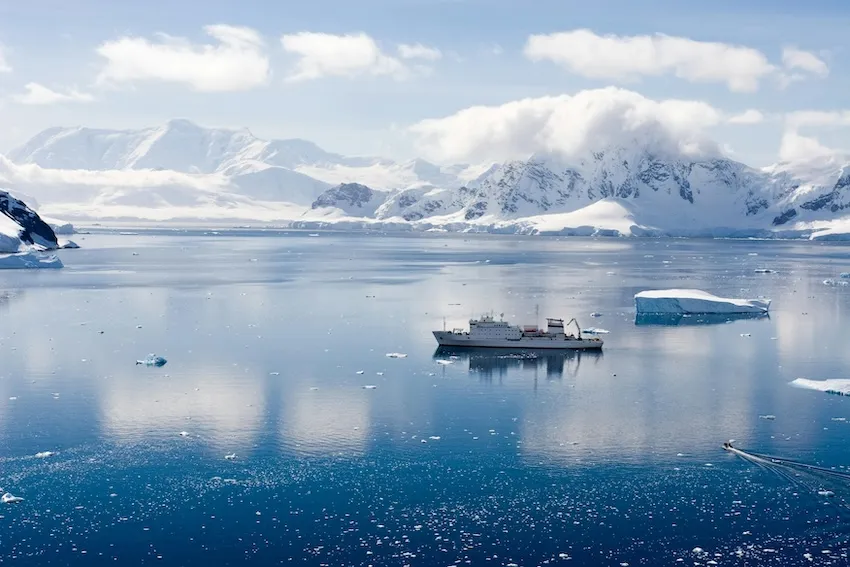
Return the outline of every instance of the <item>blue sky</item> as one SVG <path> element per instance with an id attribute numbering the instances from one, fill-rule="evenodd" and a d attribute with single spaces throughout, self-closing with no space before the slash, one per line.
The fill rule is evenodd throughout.
<path id="1" fill-rule="evenodd" d="M 0 74 L 0 111 L 5 127 L 0 132 L 0 151 L 7 150 L 45 128 L 58 125 L 127 128 L 155 125 L 173 117 L 185 117 L 207 126 L 246 127 L 260 137 L 301 137 L 342 153 L 411 157 L 422 149 L 407 128 L 423 120 L 447 117 L 474 105 L 499 105 L 521 99 L 574 94 L 614 85 L 655 101 L 679 99 L 704 102 L 730 117 L 752 108 L 763 115 L 757 123 L 737 124 L 721 118 L 709 124 L 695 117 L 698 127 L 743 161 L 761 166 L 776 160 L 793 112 L 817 110 L 820 118 L 794 121 L 794 132 L 818 141 L 818 148 L 847 148 L 850 126 L 831 127 L 830 116 L 850 106 L 849 56 L 850 3 L 821 0 L 807 1 L 688 2 L 667 0 L 578 2 L 574 1 L 438 0 L 187 1 L 116 2 L 99 0 L 36 0 L 0 4 L 0 43 L 8 71 Z M 723 79 L 690 79 L 691 60 L 680 62 L 676 70 L 630 72 L 627 61 L 606 76 L 597 76 L 595 60 L 585 61 L 584 73 L 560 59 L 558 43 L 534 61 L 525 51 L 530 36 L 583 29 L 625 37 L 663 34 L 689 40 L 747 47 L 762 54 L 775 69 L 760 77 L 756 89 L 734 89 Z M 96 51 L 101 46 L 127 37 L 158 44 L 158 32 L 184 39 L 195 47 L 218 42 L 205 33 L 204 26 L 217 24 L 250 28 L 265 41 L 261 50 L 270 67 L 266 82 L 249 87 L 196 88 L 184 80 L 154 78 L 155 69 L 142 78 L 126 70 L 126 54 L 114 55 L 113 68 L 103 80 L 108 59 Z M 280 37 L 302 32 L 336 35 L 365 33 L 387 59 L 382 71 L 318 71 L 309 79 L 289 81 L 306 49 L 319 49 L 317 41 L 287 52 Z M 455 149 L 450 141 L 474 126 L 457 121 L 433 125 L 429 133 L 439 138 L 429 152 L 446 160 L 489 157 L 481 144 Z M 800 75 L 781 88 L 773 77 L 793 73 L 781 67 L 784 47 L 811 53 L 828 67 L 828 73 L 802 67 L 792 72 Z M 25 86 L 31 82 L 72 98 L 39 99 L 41 104 L 24 103 Z M 401 58 L 398 44 L 423 46 L 440 52 L 440 58 Z M 490 128 L 503 129 L 502 116 L 486 116 Z M 412 72 L 406 74 L 387 69 L 397 64 Z M 570 122 L 559 121 L 556 127 L 570 129 Z M 527 151 L 540 150 L 531 140 Z M 521 142 L 510 151 L 523 151 Z"/>

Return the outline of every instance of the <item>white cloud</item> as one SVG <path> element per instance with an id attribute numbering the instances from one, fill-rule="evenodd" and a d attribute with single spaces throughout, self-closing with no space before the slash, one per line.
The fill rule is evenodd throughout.
<path id="1" fill-rule="evenodd" d="M 800 129 L 819 130 L 850 127 L 850 110 L 825 111 L 815 110 L 789 112 L 785 117 L 785 128 L 780 147 L 780 159 L 784 161 L 801 161 L 818 158 L 835 156 L 845 151 L 824 146 L 816 137 L 800 135 Z"/>
<path id="2" fill-rule="evenodd" d="M 814 159 L 834 156 L 838 152 L 821 144 L 816 138 L 801 135 L 795 131 L 786 131 L 783 135 L 780 146 L 779 157 L 781 161 L 796 162 Z"/>
<path id="3" fill-rule="evenodd" d="M 524 50 L 526 56 L 533 61 L 549 60 L 585 77 L 601 79 L 635 80 L 642 76 L 660 76 L 668 74 L 694 82 L 725 82 L 732 91 L 749 92 L 757 90 L 761 79 L 776 71 L 764 54 L 753 48 L 715 42 L 707 42 L 658 34 L 654 35 L 632 36 L 598 35 L 586 28 L 566 32 L 530 36 Z"/>
<path id="4" fill-rule="evenodd" d="M 286 79 L 291 82 L 313 80 L 330 76 L 352 78 L 366 75 L 379 76 L 391 76 L 397 78 L 406 78 L 411 71 L 398 59 L 384 53 L 373 38 L 364 33 L 342 35 L 308 32 L 300 32 L 295 34 L 281 36 L 281 43 L 285 51 L 299 56 L 294 72 Z"/>
<path id="5" fill-rule="evenodd" d="M 398 47 L 398 53 L 401 58 L 406 59 L 422 59 L 430 61 L 434 61 L 438 60 L 442 57 L 442 53 L 439 49 L 430 47 L 418 43 L 416 44 L 400 44 Z"/>
<path id="6" fill-rule="evenodd" d="M 557 152 L 568 156 L 579 155 L 615 144 L 638 144 L 652 147 L 656 151 L 683 152 L 691 154 L 711 154 L 719 152 L 717 146 L 704 135 L 704 130 L 723 121 L 723 114 L 708 104 L 700 101 L 671 100 L 655 101 L 634 92 L 613 87 L 585 91 L 576 94 L 523 99 L 496 106 L 479 106 L 467 108 L 447 117 L 424 120 L 409 127 L 422 153 L 438 161 L 498 161 L 524 157 L 536 152 Z"/>
<path id="7" fill-rule="evenodd" d="M 817 111 L 807 110 L 788 113 L 785 118 L 786 126 L 789 130 L 796 130 L 803 127 L 835 127 L 850 126 L 850 110 L 828 111 Z"/>
<path id="8" fill-rule="evenodd" d="M 11 67 L 6 60 L 4 52 L 4 49 L 2 45 L 0 45 L 0 73 L 7 73 L 12 71 Z"/>
<path id="9" fill-rule="evenodd" d="M 239 91 L 254 88 L 267 83 L 269 76 L 269 62 L 261 36 L 254 29 L 220 24 L 203 27 L 205 33 L 216 40 L 217 44 L 193 44 L 185 39 L 159 34 L 156 42 L 141 37 L 124 37 L 103 43 L 96 52 L 107 60 L 99 76 L 99 83 L 126 83 L 138 81 L 159 81 L 185 84 L 198 91 Z"/>
<path id="10" fill-rule="evenodd" d="M 66 102 L 92 102 L 95 100 L 93 95 L 72 89 L 65 92 L 55 91 L 40 84 L 31 82 L 25 85 L 26 92 L 22 94 L 11 96 L 12 100 L 21 104 L 32 105 L 48 105 Z"/>
<path id="11" fill-rule="evenodd" d="M 730 116 L 727 120 L 728 123 L 733 124 L 749 125 L 756 124 L 763 122 L 765 118 L 763 113 L 755 109 L 749 109 L 741 113 Z"/>
<path id="12" fill-rule="evenodd" d="M 820 77 L 826 77 L 829 73 L 829 67 L 824 61 L 811 52 L 800 50 L 794 47 L 784 47 L 782 54 L 782 61 L 785 68 L 791 70 L 799 70 L 807 72 Z"/>

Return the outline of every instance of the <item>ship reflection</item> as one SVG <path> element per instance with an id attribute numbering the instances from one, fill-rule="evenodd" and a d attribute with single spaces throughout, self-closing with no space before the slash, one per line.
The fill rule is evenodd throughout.
<path id="1" fill-rule="evenodd" d="M 583 361 L 598 362 L 603 355 L 601 350 L 591 350 L 585 351 L 575 350 L 529 349 L 458 348 L 441 346 L 437 348 L 433 355 L 434 360 L 448 360 L 466 362 L 470 373 L 474 373 L 489 382 L 495 377 L 502 378 L 510 371 L 534 370 L 536 376 L 537 372 L 545 368 L 546 379 L 562 379 L 565 373 L 572 378 L 576 376 Z"/>
<path id="2" fill-rule="evenodd" d="M 728 314 L 637 314 L 635 318 L 635 326 L 682 326 L 713 325 L 724 324 L 739 320 L 770 320 L 769 314 L 763 313 L 744 313 L 738 314 L 730 313 Z"/>

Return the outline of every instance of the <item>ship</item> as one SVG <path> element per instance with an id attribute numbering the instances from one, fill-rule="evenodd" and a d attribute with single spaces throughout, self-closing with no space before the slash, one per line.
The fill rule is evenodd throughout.
<path id="1" fill-rule="evenodd" d="M 579 323 L 573 318 L 566 325 L 575 324 L 576 334 L 565 334 L 564 319 L 547 318 L 546 331 L 535 325 L 515 326 L 501 319 L 496 321 L 492 315 L 484 315 L 477 319 L 469 319 L 469 331 L 461 329 L 446 330 L 444 325 L 443 331 L 433 331 L 434 336 L 440 346 L 453 347 L 550 349 L 573 350 L 600 350 L 604 341 L 598 337 L 588 338 L 582 337 Z"/>

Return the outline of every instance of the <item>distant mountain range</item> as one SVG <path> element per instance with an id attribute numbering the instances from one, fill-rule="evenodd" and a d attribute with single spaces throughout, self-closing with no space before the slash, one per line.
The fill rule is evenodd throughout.
<path id="1" fill-rule="evenodd" d="M 420 159 L 403 162 L 374 157 L 349 157 L 327 152 L 306 140 L 260 140 L 247 130 L 207 129 L 185 120 L 172 120 L 159 127 L 127 131 L 52 127 L 0 159 L 0 185 L 32 195 L 49 216 L 76 219 L 138 219 L 158 221 L 259 221 L 307 227 L 329 226 L 570 234 L 797 237 L 841 238 L 850 233 L 850 160 L 834 158 L 755 169 L 724 157 L 694 158 L 666 153 L 639 139 L 570 160 L 556 155 L 535 155 L 526 160 L 495 164 L 439 166 Z"/>

